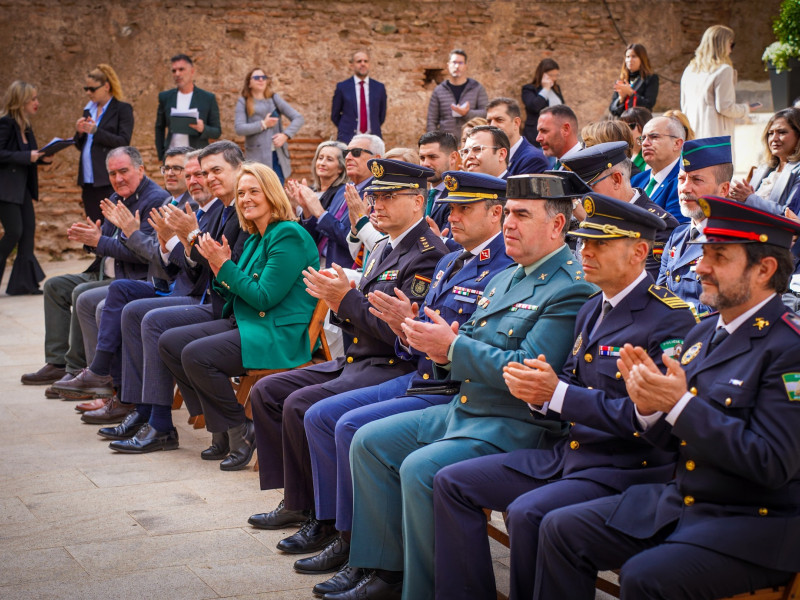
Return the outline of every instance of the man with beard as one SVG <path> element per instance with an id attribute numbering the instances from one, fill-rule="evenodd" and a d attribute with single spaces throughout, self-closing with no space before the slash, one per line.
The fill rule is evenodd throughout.
<path id="1" fill-rule="evenodd" d="M 541 523 L 535 599 L 594 599 L 597 571 L 620 567 L 621 598 L 719 598 L 786 583 L 800 568 L 800 457 L 800 318 L 783 306 L 780 296 L 793 270 L 789 248 L 800 231 L 798 223 L 722 198 L 702 197 L 697 200 L 707 221 L 702 236 L 691 242 L 703 245 L 703 256 L 696 268 L 703 288 L 701 301 L 720 312 L 689 331 L 680 361 L 664 356 L 666 371 L 663 375 L 643 349 L 626 344 L 617 363 L 635 407 L 638 433 L 653 444 L 679 452 L 676 474 L 672 482 L 632 486 L 620 495 L 563 508 L 549 513 Z"/>
<path id="2" fill-rule="evenodd" d="M 712 310 L 699 300 L 702 289 L 696 273 L 696 266 L 702 254 L 702 247 L 688 242 L 698 237 L 703 230 L 706 218 L 698 202 L 698 198 L 705 195 L 727 196 L 733 171 L 730 140 L 729 136 L 690 140 L 684 144 L 678 177 L 678 190 L 681 213 L 692 221 L 676 228 L 665 245 L 657 284 L 666 287 L 693 307 L 700 318 L 707 316 Z"/>

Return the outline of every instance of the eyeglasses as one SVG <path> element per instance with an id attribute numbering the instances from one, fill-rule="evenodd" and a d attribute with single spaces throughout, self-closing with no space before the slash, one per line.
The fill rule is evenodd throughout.
<path id="1" fill-rule="evenodd" d="M 266 75 L 252 75 L 251 78 L 252 79 L 256 81 L 265 81 L 269 79 L 270 77 Z"/>
<path id="2" fill-rule="evenodd" d="M 476 144 L 472 146 L 463 148 L 458 151 L 458 152 L 462 159 L 466 159 L 470 154 L 474 153 L 476 156 L 480 154 L 486 149 L 492 149 L 496 150 L 500 148 L 497 146 L 492 146 Z"/>
<path id="3" fill-rule="evenodd" d="M 648 139 L 652 142 L 655 143 L 660 139 L 664 137 L 674 138 L 675 139 L 679 139 L 678 136 L 668 135 L 670 134 L 661 134 L 653 133 L 651 134 L 645 134 L 637 137 L 636 141 L 642 144 Z"/>
<path id="4" fill-rule="evenodd" d="M 179 175 L 184 171 L 184 167 L 179 166 L 167 165 L 162 165 L 160 168 L 160 173 L 165 174 L 168 172 L 172 172 Z"/>
<path id="5" fill-rule="evenodd" d="M 370 205 L 374 205 L 377 200 L 380 200 L 384 202 L 394 200 L 400 196 L 414 196 L 418 195 L 417 193 L 399 192 L 390 193 L 368 194 L 364 196 L 364 200 Z"/>
<path id="6" fill-rule="evenodd" d="M 349 148 L 345 150 L 344 155 L 346 157 L 351 154 L 354 158 L 359 158 L 362 153 L 366 153 L 372 156 L 374 153 L 369 150 L 356 147 L 358 148 Z"/>
<path id="7" fill-rule="evenodd" d="M 94 87 L 86 86 L 83 87 L 83 90 L 87 92 L 91 92 L 93 93 L 102 87 L 104 87 L 101 85 L 99 85 Z"/>

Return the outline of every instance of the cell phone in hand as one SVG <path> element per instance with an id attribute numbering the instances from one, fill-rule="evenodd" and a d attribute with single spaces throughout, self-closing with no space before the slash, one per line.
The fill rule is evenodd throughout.
<path id="1" fill-rule="evenodd" d="M 760 108 L 764 105 L 762 103 L 758 102 L 753 102 L 748 104 L 751 110 L 755 110 Z"/>

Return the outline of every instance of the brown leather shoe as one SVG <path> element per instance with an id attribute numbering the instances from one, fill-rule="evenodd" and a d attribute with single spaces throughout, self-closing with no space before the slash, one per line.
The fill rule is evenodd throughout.
<path id="1" fill-rule="evenodd" d="M 134 404 L 122 404 L 117 396 L 113 396 L 110 400 L 108 404 L 97 410 L 85 412 L 81 417 L 82 422 L 93 424 L 102 424 L 119 423 L 131 412 L 136 409 Z"/>
<path id="2" fill-rule="evenodd" d="M 63 377 L 66 373 L 65 367 L 58 367 L 49 363 L 44 365 L 41 369 L 33 373 L 28 373 L 21 376 L 21 382 L 25 385 L 49 385 L 54 383 Z"/>
<path id="3" fill-rule="evenodd" d="M 79 374 L 72 379 L 67 381 L 59 381 L 53 384 L 52 389 L 64 397 L 75 399 L 77 398 L 84 399 L 88 393 L 92 397 L 110 397 L 114 395 L 113 378 L 109 375 L 97 375 L 88 368 L 84 368 Z"/>
<path id="4" fill-rule="evenodd" d="M 112 400 L 109 398 L 99 398 L 79 403 L 75 406 L 75 410 L 82 413 L 93 411 L 100 409 L 107 405 Z"/>

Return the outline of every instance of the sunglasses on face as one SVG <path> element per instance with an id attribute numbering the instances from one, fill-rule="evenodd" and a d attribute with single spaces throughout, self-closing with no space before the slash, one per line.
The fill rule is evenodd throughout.
<path id="1" fill-rule="evenodd" d="M 91 92 L 93 93 L 102 87 L 102 85 L 99 85 L 94 87 L 86 86 L 83 87 L 83 90 L 87 92 Z"/>
<path id="2" fill-rule="evenodd" d="M 361 148 L 349 148 L 344 152 L 344 156 L 352 155 L 355 158 L 359 158 L 362 153 L 366 153 L 370 155 L 374 155 L 374 153 L 369 150 Z"/>
<path id="3" fill-rule="evenodd" d="M 254 75 L 250 78 L 256 81 L 265 81 L 269 79 L 269 76 L 263 75 Z"/>

